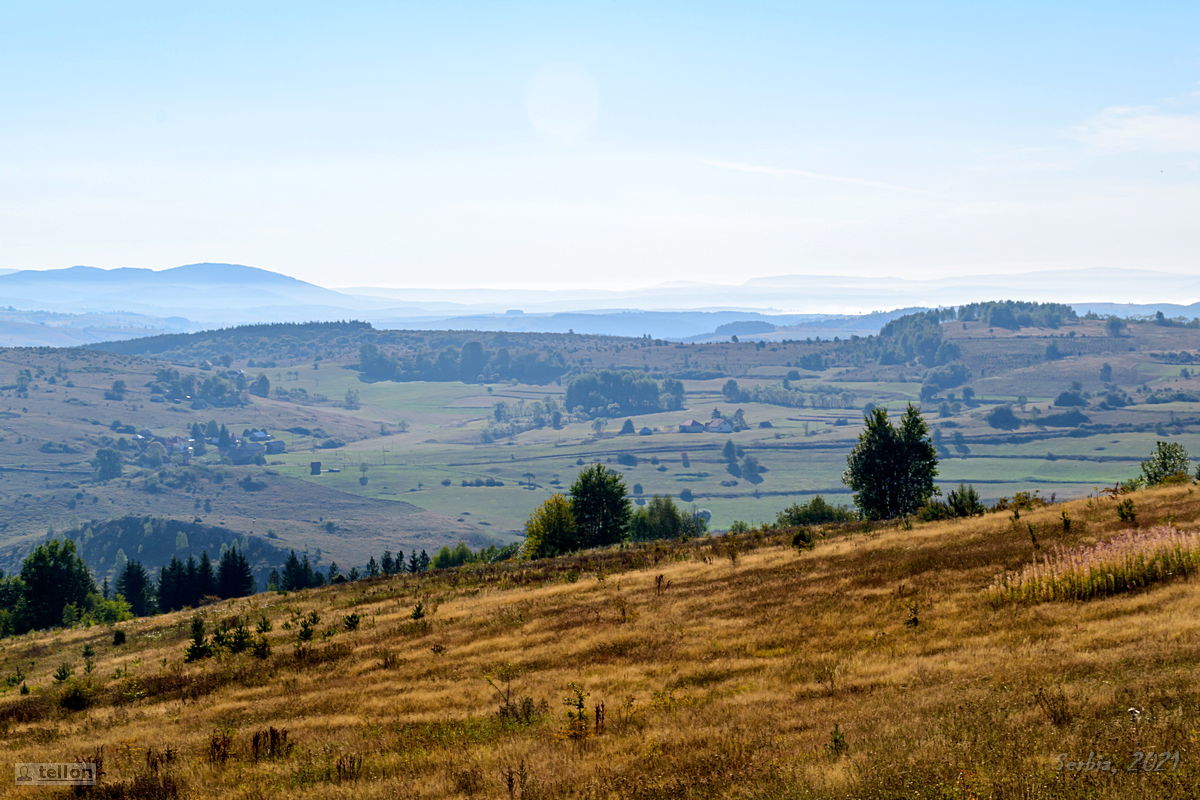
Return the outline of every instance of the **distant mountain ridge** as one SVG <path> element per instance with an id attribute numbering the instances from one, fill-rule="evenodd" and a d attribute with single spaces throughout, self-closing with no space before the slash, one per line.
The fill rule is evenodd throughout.
<path id="1" fill-rule="evenodd" d="M 267 269 L 233 263 L 204 262 L 163 269 L 74 267 L 44 270 L 0 270 L 0 331 L 0 346 L 58 346 L 259 323 L 360 319 L 382 328 L 603 334 L 711 342 L 732 336 L 769 340 L 861 336 L 876 333 L 885 322 L 916 309 L 1001 298 L 1067 302 L 1083 313 L 1150 316 L 1159 311 L 1171 317 L 1200 315 L 1200 277 L 1147 270 L 1050 270 L 1009 275 L 963 275 L 934 279 L 809 275 L 783 275 L 752 278 L 736 286 L 677 281 L 636 290 L 594 289 L 554 290 L 327 288 Z M 1090 302 L 1079 301 L 1084 290 L 1093 296 Z M 1175 299 L 1174 303 L 1155 302 L 1164 297 Z"/>
<path id="2" fill-rule="evenodd" d="M 160 314 L 165 310 L 191 316 L 198 310 L 252 309 L 275 305 L 342 305 L 347 296 L 285 275 L 254 267 L 219 263 L 199 263 L 161 270 L 134 268 L 105 269 L 83 266 L 52 270 L 25 270 L 0 275 L 0 304 L 27 309 L 79 312 L 127 311 Z"/>

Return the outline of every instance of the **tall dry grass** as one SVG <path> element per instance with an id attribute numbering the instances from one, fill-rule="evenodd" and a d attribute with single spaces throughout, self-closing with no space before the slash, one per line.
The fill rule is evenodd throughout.
<path id="1" fill-rule="evenodd" d="M 1043 559 L 1026 567 L 1021 572 L 1005 574 L 989 590 L 994 601 L 1039 602 L 1065 600 L 1083 601 L 1141 589 L 1162 581 L 1188 577 L 1200 569 L 1200 531 L 1184 531 L 1172 526 L 1156 526 L 1148 529 L 1127 531 L 1095 545 L 1071 548 L 1057 547 Z"/>
<path id="2" fill-rule="evenodd" d="M 212 628 L 233 617 L 271 620 L 269 656 L 226 653 L 184 664 L 191 611 L 127 623 L 128 643 L 115 646 L 109 629 L 70 630 L 0 641 L 0 679 L 20 668 L 32 693 L 0 690 L 0 738 L 8 761 L 60 761 L 103 754 L 106 787 L 93 796 L 119 798 L 549 798 L 859 800 L 1002 798 L 1193 798 L 1200 795 L 1200 590 L 1182 580 L 1084 603 L 990 604 L 986 591 L 997 573 L 1018 573 L 1035 559 L 1027 524 L 1046 549 L 1089 547 L 1123 534 L 1111 500 L 1095 499 L 1022 512 L 1018 526 L 1005 514 L 900 528 L 828 531 L 812 550 L 796 551 L 787 532 L 602 551 L 541 564 L 490 566 L 228 601 L 201 610 Z M 1200 524 L 1200 500 L 1187 486 L 1138 494 L 1139 518 L 1145 523 Z M 70 711 L 51 673 L 65 660 L 79 667 L 85 643 L 97 652 L 87 709 Z M 1160 772 L 1124 771 L 1137 751 L 1180 752 L 1178 769 Z M 1114 772 L 1059 769 L 1056 764 L 1087 763 L 1090 752 L 1122 767 Z M 317 611 L 314 637 L 298 650 L 298 623 Z M 2 782 L 2 796 L 31 796 Z M 411 618 L 417 601 L 428 611 L 421 620 Z"/>

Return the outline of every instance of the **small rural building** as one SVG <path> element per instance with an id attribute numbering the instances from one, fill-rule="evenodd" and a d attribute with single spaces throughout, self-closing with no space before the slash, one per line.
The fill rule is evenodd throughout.
<path id="1" fill-rule="evenodd" d="M 703 423 L 695 419 L 691 419 L 686 422 L 679 425 L 679 433 L 701 433 L 705 431 L 705 427 Z"/>
<path id="2" fill-rule="evenodd" d="M 271 455 L 282 454 L 286 452 L 286 446 L 284 442 L 280 440 L 272 440 L 265 443 L 266 454 Z"/>
<path id="3" fill-rule="evenodd" d="M 707 432 L 712 433 L 732 433 L 734 432 L 732 424 L 727 419 L 715 419 L 710 421 L 706 427 Z"/>

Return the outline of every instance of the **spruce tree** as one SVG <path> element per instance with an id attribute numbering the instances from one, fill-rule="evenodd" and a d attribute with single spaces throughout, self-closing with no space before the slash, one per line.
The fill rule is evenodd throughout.
<path id="1" fill-rule="evenodd" d="M 187 606 L 198 606 L 200 596 L 198 589 L 198 567 L 194 556 L 189 555 L 181 577 L 179 595 L 180 607 Z"/>
<path id="2" fill-rule="evenodd" d="M 217 593 L 221 598 L 241 597 L 253 594 L 255 589 L 255 584 L 251 568 L 247 560 L 238 548 L 229 548 L 222 554 L 217 571 Z"/>
<path id="3" fill-rule="evenodd" d="M 95 592 L 96 588 L 90 572 L 77 552 L 74 540 L 54 540 L 36 546 L 24 561 L 20 572 L 21 598 L 17 611 L 17 627 L 20 632 L 63 625 L 65 609 L 69 606 L 83 607 L 89 594 Z"/>
<path id="4" fill-rule="evenodd" d="M 299 589 L 306 588 L 305 578 L 302 566 L 294 550 L 291 550 L 285 563 L 279 586 L 280 589 L 286 591 L 293 591 Z"/>
<path id="5" fill-rule="evenodd" d="M 151 580 L 144 566 L 139 561 L 129 560 L 125 565 L 118 577 L 116 583 L 116 590 L 118 594 L 122 595 L 129 604 L 132 611 L 136 616 L 145 616 L 155 613 L 156 609 Z"/>
<path id="6" fill-rule="evenodd" d="M 207 552 L 202 552 L 197 570 L 195 591 L 196 591 L 197 600 L 216 594 L 216 580 L 212 564 Z"/>

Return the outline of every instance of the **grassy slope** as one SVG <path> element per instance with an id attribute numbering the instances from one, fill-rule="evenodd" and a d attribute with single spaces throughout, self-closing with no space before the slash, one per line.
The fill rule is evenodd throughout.
<path id="1" fill-rule="evenodd" d="M 1200 591 L 1185 581 L 1090 603 L 992 609 L 982 595 L 995 576 L 1031 560 L 1027 524 L 1035 525 L 1043 546 L 1099 541 L 1119 530 L 1111 499 L 1057 505 L 1013 520 L 1007 515 L 830 537 L 802 555 L 773 540 L 742 539 L 736 560 L 722 539 L 474 571 L 457 571 L 232 601 L 205 610 L 209 621 L 239 613 L 272 618 L 274 655 L 264 663 L 244 654 L 185 666 L 181 661 L 189 614 L 125 623 L 130 643 L 115 649 L 106 629 L 33 635 L 0 643 L 0 673 L 22 666 L 35 693 L 23 699 L 10 689 L 0 699 L 0 735 L 12 761 L 64 759 L 102 744 L 110 782 L 146 773 L 146 746 L 178 748 L 170 774 L 190 797 L 506 797 L 504 771 L 523 764 L 529 776 L 523 797 L 1127 798 L 1191 798 L 1200 790 L 1195 713 L 1200 697 Z M 86 712 L 54 711 L 52 671 L 65 659 L 76 663 L 85 642 L 96 647 L 101 702 Z M 1081 760 L 1094 750 L 1122 766 L 1143 749 L 1180 751 L 1182 764 L 1174 774 L 1066 774 L 1052 770 L 1057 753 Z M 282 627 L 293 613 L 319 611 L 322 631 L 353 610 L 365 617 L 362 628 L 317 639 L 328 661 L 298 665 L 291 651 L 296 632 Z M 532 726 L 505 725 L 496 718 L 497 698 L 483 677 L 505 663 L 518 667 L 513 695 L 550 703 L 546 714 Z M 1133 495 L 1142 523 L 1198 524 L 1200 495 L 1190 486 Z M 607 707 L 607 730 L 578 744 L 560 735 L 571 681 Z M 247 751 L 251 733 L 267 726 L 286 727 L 297 748 L 288 758 L 251 764 Z M 1065 691 L 1071 720 L 1056 727 L 1034 700 L 1037 690 Z M 209 737 L 218 728 L 233 734 L 232 756 L 223 764 L 209 763 Z M 337 760 L 350 755 L 363 758 L 360 778 L 338 781 Z M 850 753 L 837 760 L 826 751 L 835 723 L 844 732 Z M 433 610 L 424 626 L 409 617 L 418 598 Z M 1058 522 L 1064 509 L 1075 521 L 1068 535 Z M 1135 725 L 1126 712 L 1132 706 L 1144 712 Z M 661 595 L 655 588 L 657 574 L 670 583 Z M 916 605 L 919 625 L 904 624 Z"/>

